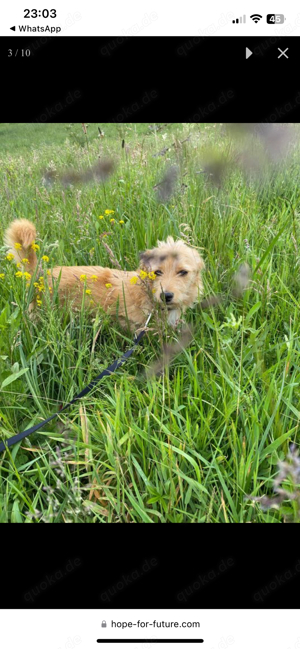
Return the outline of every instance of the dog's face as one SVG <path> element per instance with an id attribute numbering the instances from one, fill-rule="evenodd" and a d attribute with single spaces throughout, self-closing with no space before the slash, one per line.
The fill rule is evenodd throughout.
<path id="1" fill-rule="evenodd" d="M 148 250 L 141 254 L 141 258 L 140 266 L 148 272 L 153 271 L 155 274 L 155 279 L 151 283 L 154 293 L 154 299 L 165 306 L 169 311 L 176 310 L 184 310 L 195 303 L 203 291 L 203 286 L 201 277 L 201 273 L 205 266 L 203 260 L 196 250 L 186 245 L 183 240 L 174 241 L 173 237 L 168 237 L 165 243 L 159 241 L 156 249 Z"/>

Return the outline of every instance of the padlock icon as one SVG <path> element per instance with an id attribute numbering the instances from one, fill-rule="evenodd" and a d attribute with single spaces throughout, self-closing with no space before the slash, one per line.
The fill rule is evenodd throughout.
<path id="1" fill-rule="evenodd" d="M 102 621 L 101 626 L 102 628 L 106 628 L 107 626 L 107 625 L 106 621 Z"/>

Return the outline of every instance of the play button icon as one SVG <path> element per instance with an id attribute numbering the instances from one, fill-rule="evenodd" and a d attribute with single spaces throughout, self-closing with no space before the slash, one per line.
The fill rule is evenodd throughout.
<path id="1" fill-rule="evenodd" d="M 253 53 L 250 49 L 246 47 L 246 59 L 248 59 Z"/>

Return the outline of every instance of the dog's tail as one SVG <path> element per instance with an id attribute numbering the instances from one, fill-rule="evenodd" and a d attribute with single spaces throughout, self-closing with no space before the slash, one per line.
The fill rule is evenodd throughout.
<path id="1" fill-rule="evenodd" d="M 8 252 L 14 256 L 16 263 L 21 262 L 25 259 L 28 260 L 22 264 L 24 269 L 30 272 L 34 271 L 37 265 L 37 258 L 34 246 L 33 246 L 36 236 L 36 229 L 33 223 L 32 223 L 26 219 L 19 219 L 14 221 L 13 221 L 5 233 L 4 238 L 4 242 L 9 248 Z"/>

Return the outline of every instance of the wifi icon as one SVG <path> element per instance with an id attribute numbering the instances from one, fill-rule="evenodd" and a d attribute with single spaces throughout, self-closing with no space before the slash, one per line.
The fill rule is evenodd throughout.
<path id="1" fill-rule="evenodd" d="M 258 14 L 254 14 L 249 17 L 256 23 L 258 23 L 262 17 L 263 16 Z"/>

